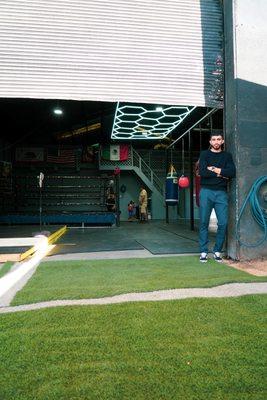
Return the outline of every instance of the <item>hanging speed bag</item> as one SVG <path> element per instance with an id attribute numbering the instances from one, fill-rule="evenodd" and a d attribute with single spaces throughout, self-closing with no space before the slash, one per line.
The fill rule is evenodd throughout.
<path id="1" fill-rule="evenodd" d="M 177 175 L 175 172 L 168 173 L 168 174 L 166 178 L 166 197 L 165 199 L 166 205 L 177 205 L 179 196 L 178 192 Z"/>

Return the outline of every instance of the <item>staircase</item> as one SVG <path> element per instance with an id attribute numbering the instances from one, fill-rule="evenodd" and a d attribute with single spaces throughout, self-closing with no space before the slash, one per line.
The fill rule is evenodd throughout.
<path id="1" fill-rule="evenodd" d="M 131 145 L 129 152 L 129 156 L 128 160 L 122 162 L 118 161 L 114 162 L 115 161 L 103 160 L 99 155 L 99 170 L 114 170 L 115 166 L 117 166 L 122 170 L 131 170 L 135 172 L 138 176 L 151 191 L 153 193 L 158 195 L 163 201 L 164 191 L 164 186 L 163 182 L 153 171 L 150 167 L 143 159 Z"/>

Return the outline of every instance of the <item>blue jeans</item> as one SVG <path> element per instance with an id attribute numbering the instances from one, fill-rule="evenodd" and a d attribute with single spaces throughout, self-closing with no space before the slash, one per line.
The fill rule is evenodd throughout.
<path id="1" fill-rule="evenodd" d="M 213 190 L 205 188 L 201 188 L 200 195 L 200 221 L 199 238 L 200 252 L 208 253 L 208 230 L 211 213 L 213 208 L 214 208 L 218 222 L 218 227 L 216 235 L 216 241 L 212 252 L 221 252 L 225 238 L 226 234 L 228 215 L 228 195 L 226 191 L 220 190 Z"/>

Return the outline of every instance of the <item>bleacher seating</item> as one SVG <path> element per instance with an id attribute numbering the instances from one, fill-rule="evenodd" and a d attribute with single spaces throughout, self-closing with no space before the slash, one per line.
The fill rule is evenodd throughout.
<path id="1" fill-rule="evenodd" d="M 9 209 L 1 213 L 0 218 L 0 223 L 23 223 L 39 223 L 41 213 L 42 223 L 81 224 L 106 224 L 113 225 L 116 221 L 116 217 L 114 213 L 107 211 L 106 202 L 107 191 L 110 179 L 107 175 L 86 175 L 80 171 L 71 171 L 71 174 L 67 174 L 62 167 L 61 171 L 56 171 L 44 176 L 43 187 L 39 188 L 39 179 L 36 170 L 26 172 L 18 174 L 19 170 L 13 177 L 13 188 L 14 202 L 9 204 Z"/>

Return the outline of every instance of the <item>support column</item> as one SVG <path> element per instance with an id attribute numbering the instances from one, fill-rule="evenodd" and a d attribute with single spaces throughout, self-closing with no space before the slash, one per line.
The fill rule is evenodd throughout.
<path id="1" fill-rule="evenodd" d="M 236 224 L 241 207 L 251 187 L 257 178 L 267 174 L 267 76 L 266 72 L 267 60 L 267 27 L 266 23 L 267 17 L 267 0 L 224 0 L 225 61 L 225 125 L 226 147 L 233 155 L 237 169 L 237 178 L 231 183 L 230 194 L 230 208 L 228 238 L 228 255 L 234 259 L 251 259 L 267 255 L 267 243 L 255 248 L 248 248 L 239 244 L 236 238 Z M 239 232 L 241 239 L 247 242 L 256 242 L 262 235 L 263 231 L 251 216 L 249 204 L 241 220 Z M 265 194 L 267 186 L 260 191 L 260 205 L 267 210 L 267 204 Z"/>

